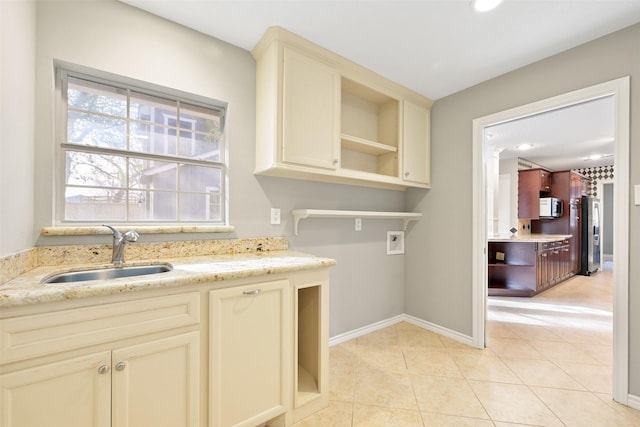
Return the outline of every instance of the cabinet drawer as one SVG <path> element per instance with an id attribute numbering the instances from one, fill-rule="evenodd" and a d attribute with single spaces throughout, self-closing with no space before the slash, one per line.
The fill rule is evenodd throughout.
<path id="1" fill-rule="evenodd" d="M 0 348 L 2 363 L 7 363 L 39 356 L 132 337 L 174 328 L 198 324 L 200 320 L 200 294 L 190 293 L 100 305 L 5 319 L 0 321 Z"/>

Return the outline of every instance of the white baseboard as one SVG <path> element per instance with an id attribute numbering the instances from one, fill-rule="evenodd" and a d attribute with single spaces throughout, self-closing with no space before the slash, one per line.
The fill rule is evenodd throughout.
<path id="1" fill-rule="evenodd" d="M 640 396 L 637 396 L 629 394 L 628 399 L 628 406 L 634 409 L 639 410 L 640 410 Z"/>
<path id="2" fill-rule="evenodd" d="M 402 322 L 404 319 L 404 315 L 399 315 L 391 318 L 368 325 L 345 333 L 334 336 L 329 339 L 329 346 L 333 346 L 350 340 L 370 333 L 393 325 Z"/>
<path id="3" fill-rule="evenodd" d="M 404 319 L 403 320 L 416 326 L 422 327 L 422 328 L 439 334 L 447 337 L 464 344 L 471 346 L 473 346 L 473 339 L 472 337 L 430 322 L 425 321 L 421 319 L 405 314 L 403 315 Z"/>
<path id="4" fill-rule="evenodd" d="M 460 333 L 420 319 L 406 314 L 401 314 L 388 319 L 371 324 L 330 338 L 329 342 L 329 346 L 333 346 L 370 333 L 396 324 L 404 321 L 427 330 L 434 332 L 473 347 L 473 342 L 472 337 Z"/>

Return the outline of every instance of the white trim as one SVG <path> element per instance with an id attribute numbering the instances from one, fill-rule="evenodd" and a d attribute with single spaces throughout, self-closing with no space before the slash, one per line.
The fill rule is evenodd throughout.
<path id="1" fill-rule="evenodd" d="M 604 203 L 604 184 L 612 184 L 615 190 L 614 180 L 610 178 L 606 178 L 598 181 L 596 186 L 597 196 L 601 203 L 600 216 L 601 225 L 600 228 L 600 257 L 602 264 L 606 261 L 613 261 L 612 254 L 607 255 L 611 255 L 605 259 L 604 247 L 604 243 L 606 235 L 604 224 L 607 219 L 605 212 Z"/>
<path id="2" fill-rule="evenodd" d="M 613 303 L 613 386 L 612 393 L 614 400 L 624 404 L 628 404 L 629 338 L 629 307 L 628 303 L 629 289 L 629 194 L 630 122 L 630 78 L 626 77 L 611 82 L 612 90 L 616 97 L 615 159 L 614 186 L 614 230 Z"/>
<path id="3" fill-rule="evenodd" d="M 447 337 L 464 344 L 471 346 L 473 346 L 473 341 L 471 336 L 465 335 L 453 330 L 449 329 L 443 327 L 430 322 L 425 321 L 421 319 L 405 314 L 403 320 L 409 323 L 422 328 L 441 335 Z"/>
<path id="4" fill-rule="evenodd" d="M 487 193 L 486 164 L 485 157 L 487 153 L 486 142 L 484 138 L 484 127 L 487 126 L 482 119 L 474 119 L 473 124 L 473 174 L 472 197 L 473 223 L 472 246 L 472 335 L 473 347 L 482 348 L 486 346 L 485 334 L 487 303 L 488 282 L 487 266 L 488 262 L 487 253 L 487 232 L 486 209 Z"/>
<path id="5" fill-rule="evenodd" d="M 472 345 L 472 337 L 460 333 L 420 319 L 406 314 L 401 314 L 388 319 L 377 322 L 330 338 L 329 342 L 329 346 L 333 346 L 368 334 L 384 328 L 389 327 L 402 322 L 406 322 L 452 339 L 467 345 Z"/>
<path id="6" fill-rule="evenodd" d="M 403 321 L 404 320 L 403 315 L 398 315 L 391 318 L 384 320 L 344 333 L 334 336 L 329 339 L 329 346 L 333 346 L 350 340 L 376 331 L 388 327 L 392 326 Z"/>
<path id="7" fill-rule="evenodd" d="M 634 409 L 639 410 L 640 410 L 640 396 L 637 396 L 629 394 L 628 397 L 628 406 Z"/>
<path id="8" fill-rule="evenodd" d="M 629 339 L 628 317 L 629 271 L 629 132 L 630 117 L 629 113 L 630 79 L 628 76 L 489 115 L 473 120 L 473 230 L 472 255 L 473 275 L 472 279 L 473 343 L 475 347 L 484 347 L 485 332 L 487 289 L 486 250 L 487 231 L 486 220 L 486 177 L 485 170 L 486 142 L 483 137 L 485 127 L 517 119 L 611 95 L 615 96 L 615 114 L 616 120 L 615 137 L 614 212 L 615 217 L 614 226 L 613 317 L 613 384 L 612 393 L 614 400 L 624 404 L 628 403 Z"/>

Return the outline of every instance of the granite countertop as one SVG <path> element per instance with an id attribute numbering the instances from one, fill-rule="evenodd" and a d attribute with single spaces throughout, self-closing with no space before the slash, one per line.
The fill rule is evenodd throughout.
<path id="1" fill-rule="evenodd" d="M 131 265 L 170 263 L 173 267 L 172 271 L 160 274 L 78 282 L 44 284 L 40 281 L 47 276 L 63 272 L 112 267 L 111 263 L 99 263 L 45 266 L 39 266 L 20 275 L 0 285 L 0 308 L 4 308 L 71 299 L 135 292 L 147 289 L 164 288 L 282 273 L 335 266 L 335 260 L 287 250 L 276 251 L 221 255 L 194 256 L 132 261 L 124 264 Z"/>
<path id="2" fill-rule="evenodd" d="M 510 235 L 491 237 L 487 238 L 489 242 L 524 242 L 545 243 L 568 239 L 572 237 L 571 235 L 557 234 L 537 234 L 534 233 L 526 235 L 518 235 L 514 236 Z"/>

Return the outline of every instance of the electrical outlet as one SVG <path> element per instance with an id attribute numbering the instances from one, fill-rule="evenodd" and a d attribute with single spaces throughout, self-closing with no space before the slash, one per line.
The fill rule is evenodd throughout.
<path id="1" fill-rule="evenodd" d="M 281 210 L 278 208 L 271 208 L 271 224 L 274 225 L 279 225 L 281 222 Z"/>
<path id="2" fill-rule="evenodd" d="M 362 229 L 362 219 L 360 218 L 355 218 L 355 231 L 361 231 Z"/>

